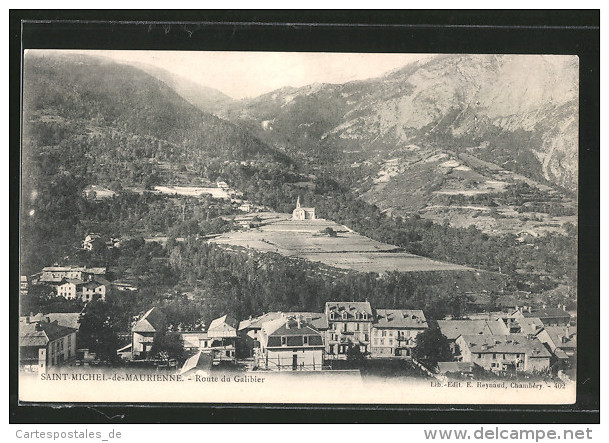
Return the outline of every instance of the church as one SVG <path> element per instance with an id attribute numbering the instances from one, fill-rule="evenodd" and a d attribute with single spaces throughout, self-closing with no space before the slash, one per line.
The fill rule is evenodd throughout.
<path id="1" fill-rule="evenodd" d="M 308 207 L 308 208 L 300 206 L 300 199 L 298 196 L 296 207 L 293 212 L 292 220 L 316 220 L 315 213 L 315 208 Z"/>

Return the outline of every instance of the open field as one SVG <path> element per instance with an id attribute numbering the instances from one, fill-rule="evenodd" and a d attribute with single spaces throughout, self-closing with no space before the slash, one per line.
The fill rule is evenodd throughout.
<path id="1" fill-rule="evenodd" d="M 242 231 L 234 231 L 223 234 L 209 241 L 221 245 L 230 245 L 256 249 L 262 252 L 275 252 L 286 256 L 303 258 L 337 268 L 362 272 L 374 272 L 381 273 L 391 271 L 409 272 L 447 270 L 468 270 L 469 268 L 448 263 L 444 263 L 400 251 L 396 246 L 386 244 L 370 239 L 350 230 L 345 226 L 326 220 L 291 221 L 289 214 L 269 213 L 259 213 L 255 215 L 262 219 L 260 227 Z M 337 234 L 335 237 L 320 233 L 330 226 Z"/>
<path id="2" fill-rule="evenodd" d="M 182 196 L 199 197 L 206 194 L 210 195 L 214 198 L 221 199 L 231 199 L 226 189 L 214 187 L 205 187 L 183 186 L 155 186 L 154 190 L 161 194 L 172 195 L 176 194 Z"/>

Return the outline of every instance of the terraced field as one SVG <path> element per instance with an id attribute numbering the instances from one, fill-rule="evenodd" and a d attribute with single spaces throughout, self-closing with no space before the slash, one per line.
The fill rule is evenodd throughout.
<path id="1" fill-rule="evenodd" d="M 289 214 L 269 213 L 256 214 L 262 221 L 259 227 L 238 231 L 234 231 L 223 234 L 209 241 L 221 245 L 230 245 L 256 249 L 262 252 L 275 252 L 286 256 L 303 258 L 337 268 L 365 272 L 374 272 L 381 273 L 391 271 L 410 272 L 448 270 L 469 270 L 469 268 L 453 264 L 440 262 L 400 251 L 396 246 L 382 243 L 363 236 L 342 225 L 326 220 L 291 221 Z M 322 232 L 330 227 L 337 235 L 331 236 Z"/>

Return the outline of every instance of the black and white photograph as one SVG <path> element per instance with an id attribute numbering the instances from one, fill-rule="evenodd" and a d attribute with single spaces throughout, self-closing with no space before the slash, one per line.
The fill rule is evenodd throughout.
<path id="1" fill-rule="evenodd" d="M 571 404 L 576 401 L 578 305 L 579 58 L 575 55 L 520 54 L 189 51 L 26 49 L 23 58 L 20 207 L 19 400 L 23 402 L 345 404 Z"/>

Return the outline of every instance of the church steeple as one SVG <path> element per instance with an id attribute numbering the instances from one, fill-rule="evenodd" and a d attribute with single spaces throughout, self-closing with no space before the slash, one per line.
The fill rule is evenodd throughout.
<path id="1" fill-rule="evenodd" d="M 296 207 L 297 209 L 300 208 L 300 198 L 298 195 Z"/>

